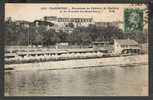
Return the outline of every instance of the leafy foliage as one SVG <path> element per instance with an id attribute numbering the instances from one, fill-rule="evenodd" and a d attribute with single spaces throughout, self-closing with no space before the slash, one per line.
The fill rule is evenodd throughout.
<path id="1" fill-rule="evenodd" d="M 57 32 L 53 29 L 48 29 L 44 26 L 43 25 L 38 27 L 34 26 L 31 25 L 29 28 L 18 26 L 16 26 L 15 22 L 7 22 L 6 20 L 5 27 L 5 44 L 8 45 L 26 45 L 30 44 L 33 45 L 44 45 L 48 46 L 50 45 L 54 45 L 57 43 L 64 42 L 68 42 L 68 43 L 73 45 L 75 44 L 82 45 L 86 45 L 91 43 L 94 41 L 113 41 L 113 39 L 126 39 L 128 38 L 133 39 L 139 42 L 139 43 L 143 43 L 147 42 L 147 34 L 146 32 L 132 33 L 125 33 L 120 29 L 119 28 L 114 26 L 102 27 L 96 27 L 96 25 L 90 25 L 87 27 L 80 27 L 74 28 L 73 32 L 70 34 L 71 33 L 62 32 L 64 31 Z M 73 25 L 72 24 L 68 25 L 73 27 Z"/>

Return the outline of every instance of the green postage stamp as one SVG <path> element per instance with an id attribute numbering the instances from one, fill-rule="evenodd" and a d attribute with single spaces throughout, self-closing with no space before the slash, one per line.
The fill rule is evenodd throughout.
<path id="1" fill-rule="evenodd" d="M 124 12 L 124 28 L 125 32 L 142 32 L 143 30 L 143 10 L 137 9 L 125 9 Z"/>

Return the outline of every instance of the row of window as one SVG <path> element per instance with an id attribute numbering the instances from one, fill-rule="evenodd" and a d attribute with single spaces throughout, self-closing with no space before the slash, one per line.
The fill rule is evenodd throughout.
<path id="1" fill-rule="evenodd" d="M 92 19 L 87 19 L 75 18 L 71 19 L 73 18 L 58 18 L 58 22 L 92 22 Z"/>

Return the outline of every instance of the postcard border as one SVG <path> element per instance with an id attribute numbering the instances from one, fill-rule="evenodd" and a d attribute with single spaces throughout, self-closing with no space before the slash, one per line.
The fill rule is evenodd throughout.
<path id="1" fill-rule="evenodd" d="M 5 99 L 15 99 L 13 100 L 20 99 L 40 99 L 38 100 L 45 99 L 52 99 L 57 100 L 61 99 L 66 100 L 70 99 L 75 100 L 81 99 L 82 100 L 92 100 L 94 99 L 99 100 L 103 99 L 110 100 L 114 99 L 119 100 L 125 99 L 144 100 L 144 99 L 151 100 L 151 99 L 153 100 L 153 66 L 153 56 L 150 55 L 153 55 L 153 20 L 153 11 L 150 9 L 153 9 L 153 2 L 150 1 L 152 0 L 123 0 L 105 0 L 101 1 L 95 0 L 86 0 L 83 2 L 80 0 L 73 1 L 71 0 L 51 0 L 53 1 L 45 0 L 13 0 L 15 1 L 11 0 L 2 0 L 0 4 L 0 38 L 0 91 L 0 98 Z M 114 96 L 116 97 L 110 96 L 97 96 L 93 97 L 89 96 L 76 96 L 63 96 L 59 97 L 51 96 L 44 97 L 40 96 L 34 97 L 29 97 L 31 96 L 25 97 L 24 96 L 22 97 L 14 96 L 4 97 L 4 59 L 3 61 L 4 55 L 4 21 L 4 17 L 5 13 L 4 12 L 5 8 L 4 7 L 4 3 L 37 3 L 41 3 L 39 2 L 48 3 L 86 3 L 84 4 L 93 3 L 101 3 L 99 4 L 106 3 L 119 3 L 123 4 L 127 3 L 131 3 L 135 4 L 140 3 L 148 4 L 149 12 L 150 10 L 149 17 L 149 24 L 148 29 L 149 35 L 148 33 L 149 45 L 149 80 L 149 96 L 143 96 L 139 97 L 135 96 L 128 96 L 130 97 L 124 96 Z"/>

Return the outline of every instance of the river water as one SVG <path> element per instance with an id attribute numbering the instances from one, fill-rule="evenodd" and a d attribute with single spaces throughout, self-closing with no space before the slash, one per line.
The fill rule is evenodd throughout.
<path id="1" fill-rule="evenodd" d="M 135 65 L 137 66 L 132 66 L 128 67 L 124 66 L 117 66 L 101 67 L 97 67 L 74 69 L 55 70 L 33 71 L 21 71 L 5 72 L 5 95 L 8 96 L 144 96 L 148 95 L 148 65 Z"/>

